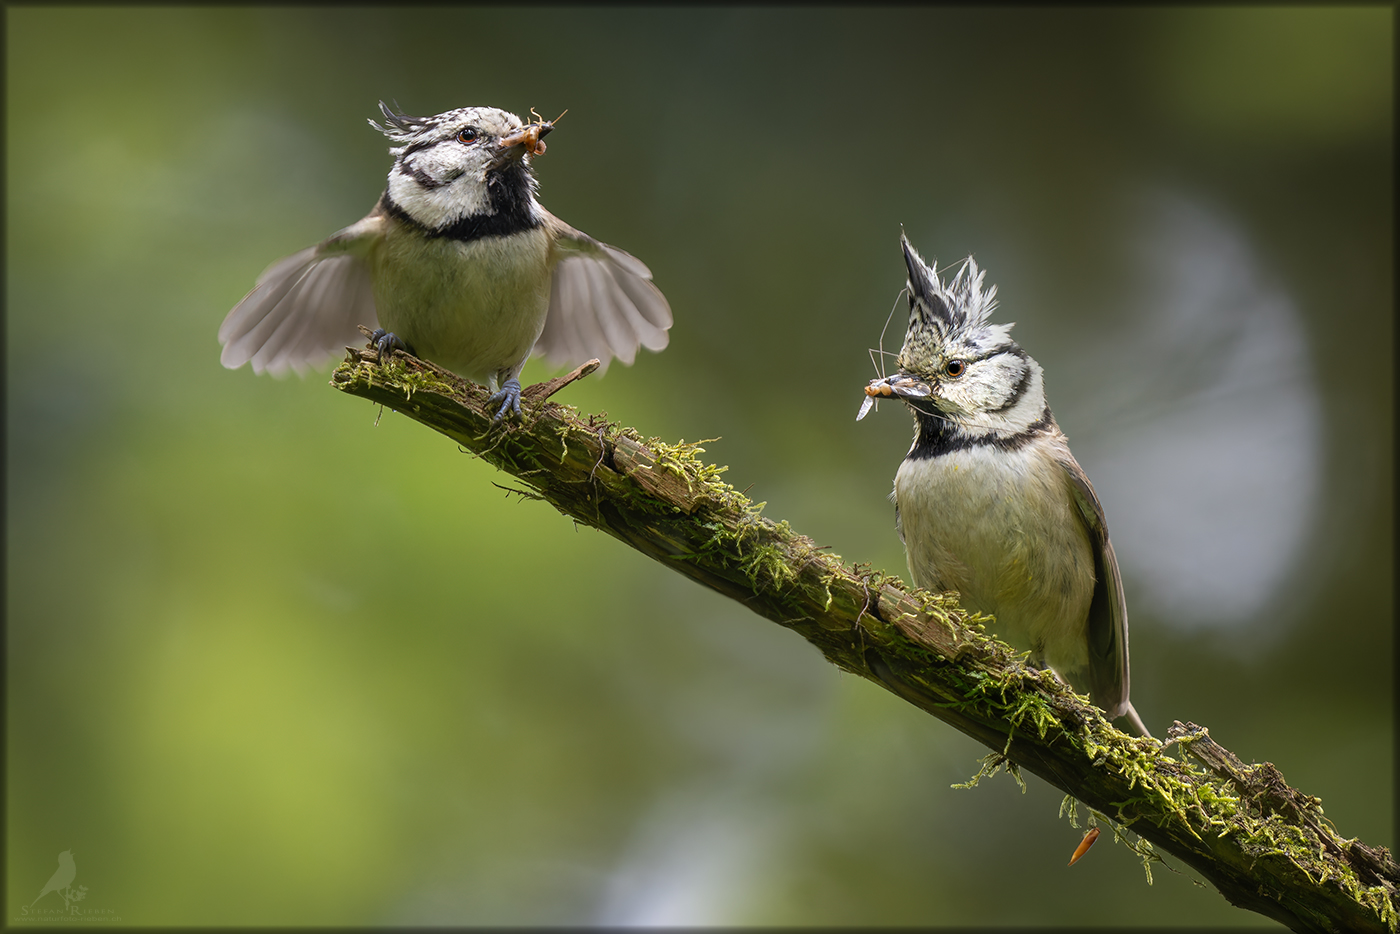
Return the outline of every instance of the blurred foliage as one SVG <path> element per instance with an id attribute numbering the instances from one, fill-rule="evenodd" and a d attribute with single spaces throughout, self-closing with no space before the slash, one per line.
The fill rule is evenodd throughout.
<path id="1" fill-rule="evenodd" d="M 568 222 L 645 259 L 676 312 L 671 348 L 567 389 L 564 400 L 672 440 L 702 438 L 729 481 L 841 555 L 903 573 L 887 492 L 911 427 L 895 406 L 854 424 L 872 346 L 904 280 L 896 244 L 901 223 L 926 256 L 977 254 L 1049 378 L 1095 375 L 1078 350 L 1121 312 L 1125 199 L 1163 185 L 1207 203 L 1236 226 L 1300 309 L 1322 404 L 1322 515 L 1279 603 L 1240 627 L 1180 630 L 1140 608 L 1133 620 L 1135 701 L 1152 724 L 1191 718 L 1244 758 L 1270 759 L 1348 835 L 1392 845 L 1392 11 L 1388 8 L 985 9 L 107 8 L 7 8 L 7 921 L 17 919 L 70 847 L 90 906 L 141 924 L 569 923 L 639 921 L 878 924 L 1262 923 L 1169 871 L 1148 888 L 1134 856 L 1104 843 L 1071 871 L 1064 866 L 1080 834 L 1056 817 L 1059 795 L 1033 779 L 1024 798 L 1010 780 L 950 791 L 975 770 L 980 748 L 891 696 L 833 670 L 796 638 L 539 505 L 503 497 L 495 472 L 406 420 L 339 396 L 317 379 L 276 381 L 219 368 L 217 325 L 265 265 L 361 217 L 383 188 L 386 143 L 363 123 L 381 97 L 424 114 L 473 103 L 569 115 L 538 164 L 544 203 Z M 884 347 L 903 336 L 897 310 Z"/>

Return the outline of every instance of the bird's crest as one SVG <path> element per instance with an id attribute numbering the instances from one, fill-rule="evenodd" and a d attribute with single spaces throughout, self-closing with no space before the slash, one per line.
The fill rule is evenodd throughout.
<path id="1" fill-rule="evenodd" d="M 985 274 L 971 256 L 967 257 L 952 279 L 946 282 L 940 279 L 933 265 L 925 263 L 905 236 L 901 234 L 901 243 L 908 271 L 909 326 L 899 358 L 899 366 L 906 371 L 927 371 L 932 362 L 953 352 L 970 353 L 1007 342 L 1012 325 L 991 325 L 988 319 L 997 306 L 995 285 L 983 288 Z"/>
<path id="2" fill-rule="evenodd" d="M 395 110 L 397 103 L 392 107 L 380 100 L 379 107 L 385 119 L 382 124 L 372 119 L 368 121 L 370 125 L 383 134 L 392 142 L 405 143 L 424 130 L 438 126 L 435 118 L 411 116 Z"/>

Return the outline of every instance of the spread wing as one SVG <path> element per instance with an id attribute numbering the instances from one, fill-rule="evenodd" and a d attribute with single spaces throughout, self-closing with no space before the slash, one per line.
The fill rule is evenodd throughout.
<path id="1" fill-rule="evenodd" d="M 1119 567 L 1108 534 L 1103 508 L 1084 471 L 1072 457 L 1060 463 L 1066 472 L 1080 516 L 1088 533 L 1094 556 L 1096 584 L 1090 607 L 1087 632 L 1089 653 L 1086 687 L 1093 702 L 1105 710 L 1111 720 L 1129 711 L 1129 661 L 1127 612 Z"/>
<path id="2" fill-rule="evenodd" d="M 316 245 L 272 264 L 259 278 L 255 286 L 227 315 L 219 331 L 223 366 L 234 369 L 250 362 L 255 373 L 285 374 L 289 369 L 302 373 L 321 364 L 343 347 L 361 342 L 356 325 L 378 327 L 367 255 L 383 234 L 384 217 L 376 212 Z"/>
<path id="3" fill-rule="evenodd" d="M 613 356 L 630 366 L 640 345 L 655 352 L 667 347 L 672 319 L 669 303 L 651 280 L 651 273 L 645 264 L 620 249 L 604 244 L 549 215 L 547 221 L 557 234 L 554 247 L 559 257 L 554 272 L 547 320 L 534 349 L 556 365 L 577 365 L 595 357 L 601 361 L 604 372 Z"/>

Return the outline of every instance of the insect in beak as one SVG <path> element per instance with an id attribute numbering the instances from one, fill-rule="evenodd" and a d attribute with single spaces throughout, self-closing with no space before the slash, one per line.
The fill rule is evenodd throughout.
<path id="1" fill-rule="evenodd" d="M 551 121 L 546 121 L 531 107 L 533 121 L 501 139 L 500 144 L 502 148 L 509 148 L 518 145 L 523 145 L 526 151 L 532 155 L 541 155 L 547 150 L 542 138 L 554 129 L 556 123 L 567 113 L 567 109 Z"/>
<path id="2" fill-rule="evenodd" d="M 899 374 L 872 380 L 864 389 L 866 397 L 857 416 L 857 421 L 861 420 L 870 410 L 878 399 L 894 397 L 909 399 L 926 399 L 933 393 L 927 384 L 915 379 Z"/>

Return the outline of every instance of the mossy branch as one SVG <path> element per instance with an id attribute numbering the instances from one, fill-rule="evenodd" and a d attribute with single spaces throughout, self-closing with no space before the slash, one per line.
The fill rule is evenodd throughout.
<path id="1" fill-rule="evenodd" d="M 841 669 L 872 681 L 991 748 L 983 773 L 1001 767 L 1032 772 L 1078 801 L 1133 836 L 1146 865 L 1156 846 L 1197 870 L 1233 904 L 1266 915 L 1297 931 L 1395 932 L 1400 914 L 1400 870 L 1386 849 L 1342 838 L 1323 816 L 1320 800 L 1291 789 L 1273 764 L 1246 765 L 1194 724 L 1175 723 L 1163 742 L 1125 735 L 1106 721 L 1097 708 L 993 638 L 949 596 L 911 590 L 896 578 L 862 564 L 849 564 L 789 527 L 761 516 L 759 507 L 720 479 L 724 469 L 703 463 L 699 444 L 645 439 L 633 429 L 547 401 L 550 395 L 592 370 L 596 363 L 523 391 L 523 419 L 493 424 L 485 404 L 488 391 L 427 362 L 397 353 L 382 367 L 375 352 L 352 350 L 331 378 L 335 388 L 387 406 L 432 428 L 533 489 L 532 495 L 804 637 Z"/>

